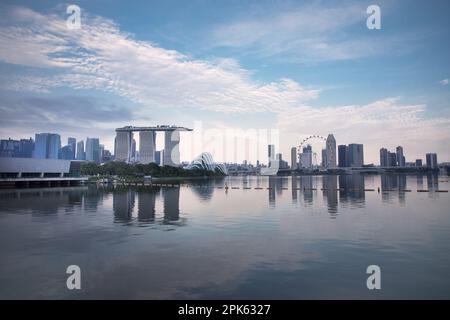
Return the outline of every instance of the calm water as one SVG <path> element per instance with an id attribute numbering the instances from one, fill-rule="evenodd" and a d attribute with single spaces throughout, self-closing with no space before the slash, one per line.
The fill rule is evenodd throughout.
<path id="1" fill-rule="evenodd" d="M 87 187 L 9 190 L 0 190 L 0 298 L 134 298 L 155 299 L 178 298 L 241 298 L 262 299 L 335 298 L 450 298 L 450 193 L 425 192 L 419 194 L 416 189 L 450 189 L 447 176 L 368 176 L 354 175 L 350 176 L 278 177 L 235 177 L 213 181 L 193 181 L 179 188 L 153 187 Z M 66 267 L 73 264 L 81 266 L 82 289 L 70 291 L 66 288 Z M 369 291 L 366 286 L 366 267 L 372 263 L 381 267 L 381 290 Z M 225 181 L 232 187 L 241 188 L 225 190 L 212 187 L 224 185 Z"/>

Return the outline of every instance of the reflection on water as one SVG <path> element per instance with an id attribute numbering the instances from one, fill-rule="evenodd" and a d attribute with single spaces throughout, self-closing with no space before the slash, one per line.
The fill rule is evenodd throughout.
<path id="1" fill-rule="evenodd" d="M 171 187 L 141 186 L 117 186 L 0 190 L 0 298 L 300 298 L 450 298 L 450 282 L 446 273 L 450 265 L 450 194 L 435 191 L 449 188 L 448 179 L 440 181 L 437 174 L 411 175 L 351 175 L 274 177 L 228 177 L 223 180 L 190 180 Z M 65 290 L 65 266 L 75 263 L 81 265 L 86 281 L 83 291 L 74 293 Z M 365 288 L 365 268 L 370 264 L 379 264 L 383 271 L 383 290 L 375 294 Z M 418 290 L 409 290 L 412 282 Z"/>

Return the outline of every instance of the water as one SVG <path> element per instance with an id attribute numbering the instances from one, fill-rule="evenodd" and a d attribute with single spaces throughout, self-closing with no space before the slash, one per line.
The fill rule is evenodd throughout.
<path id="1" fill-rule="evenodd" d="M 0 190 L 0 298 L 77 299 L 81 298 L 204 299 L 227 299 L 402 298 L 450 298 L 450 194 L 433 192 L 438 189 L 450 190 L 447 176 L 352 175 L 347 176 L 263 177 L 230 177 L 223 180 L 193 180 L 180 188 L 162 187 L 89 187 Z M 66 286 L 66 267 L 73 264 L 81 266 L 82 290 L 68 290 Z M 366 267 L 374 264 L 381 267 L 381 290 L 368 290 L 366 286 Z M 230 188 L 226 191 L 213 186 L 223 186 L 226 182 Z M 418 193 L 415 189 L 428 189 L 432 192 Z M 411 188 L 411 192 L 398 191 Z"/>

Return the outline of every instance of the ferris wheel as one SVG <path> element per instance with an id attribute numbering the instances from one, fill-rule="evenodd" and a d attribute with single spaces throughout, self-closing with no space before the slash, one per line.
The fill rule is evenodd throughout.
<path id="1" fill-rule="evenodd" d="M 332 148 L 328 148 L 327 142 L 327 138 L 324 137 L 320 135 L 310 135 L 302 140 L 298 146 L 297 149 L 297 156 L 299 157 L 302 152 L 303 147 L 308 144 L 309 144 L 314 141 L 318 141 L 322 143 L 325 143 L 325 148 L 331 150 L 331 157 L 333 157 L 335 150 L 334 151 L 330 144 L 330 147 Z M 312 152 L 313 158 L 317 165 L 317 154 L 316 152 Z"/>

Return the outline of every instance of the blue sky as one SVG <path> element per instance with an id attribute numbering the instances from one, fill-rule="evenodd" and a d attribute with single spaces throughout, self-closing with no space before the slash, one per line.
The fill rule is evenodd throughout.
<path id="1" fill-rule="evenodd" d="M 112 147 L 115 127 L 130 124 L 172 123 L 193 127 L 195 121 L 202 121 L 203 127 L 219 130 L 233 129 L 277 129 L 280 133 L 279 147 L 286 159 L 290 148 L 309 135 L 334 133 L 338 144 L 357 142 L 365 144 L 366 162 L 378 163 L 378 148 L 404 145 L 407 162 L 424 156 L 425 152 L 438 152 L 438 161 L 450 161 L 448 142 L 450 135 L 450 62 L 450 25 L 448 1 L 307 1 L 95 1 L 72 2 L 81 7 L 82 29 L 66 30 L 65 25 L 67 3 L 55 1 L 3 1 L 0 7 L 0 109 L 2 113 L 0 136 L 15 138 L 33 136 L 35 132 L 51 131 L 83 139 L 87 136 L 99 136 L 108 148 Z M 381 7 L 381 30 L 368 30 L 366 7 L 375 3 Z M 182 159 L 188 161 L 190 157 L 188 144 L 182 146 Z M 207 143 L 202 146 L 220 158 L 213 145 Z"/>

